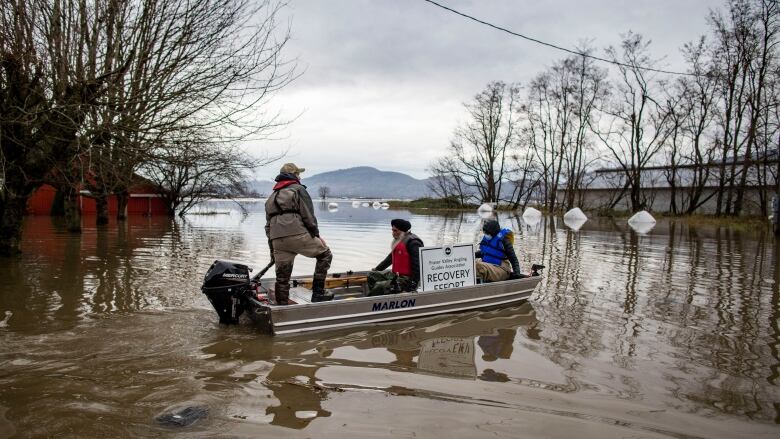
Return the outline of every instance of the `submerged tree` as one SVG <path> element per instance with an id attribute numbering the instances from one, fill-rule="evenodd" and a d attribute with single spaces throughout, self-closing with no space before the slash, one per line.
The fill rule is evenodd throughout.
<path id="1" fill-rule="evenodd" d="M 602 144 L 616 162 L 622 172 L 629 197 L 631 209 L 635 211 L 644 209 L 647 205 L 646 196 L 643 192 L 642 172 L 660 150 L 663 145 L 667 131 L 666 123 L 669 116 L 656 99 L 659 85 L 650 72 L 642 67 L 655 64 L 648 54 L 649 43 L 640 35 L 629 32 L 623 39 L 620 52 L 616 49 L 611 47 L 607 50 L 608 56 L 618 63 L 619 79 L 615 86 L 616 90 L 611 100 L 602 110 L 605 117 L 600 120 L 591 122 L 592 131 L 600 138 Z"/>
<path id="2" fill-rule="evenodd" d="M 245 184 L 250 171 L 258 167 L 276 161 L 279 157 L 268 157 L 259 158 L 253 157 L 237 146 L 233 145 L 219 145 L 201 141 L 199 135 L 195 132 L 188 136 L 181 136 L 170 140 L 150 153 L 154 155 L 154 160 L 146 161 L 140 170 L 157 186 L 167 207 L 167 214 L 172 217 L 176 215 L 183 216 L 193 207 L 206 198 L 215 197 L 231 198 L 245 195 L 247 191 Z"/>
<path id="3" fill-rule="evenodd" d="M 252 2 L 248 0 L 208 0 L 193 2 L 186 0 L 98 0 L 92 3 L 74 0 L 9 0 L 0 3 L 0 163 L 3 171 L 0 193 L 0 253 L 19 252 L 22 220 L 28 197 L 43 182 L 56 182 L 71 195 L 87 188 L 102 207 L 106 196 L 118 193 L 121 205 L 136 171 L 151 160 L 177 154 L 179 145 L 169 139 L 182 139 L 197 130 L 201 142 L 217 146 L 252 137 L 262 137 L 284 122 L 265 110 L 269 95 L 292 80 L 292 66 L 284 63 L 279 55 L 289 36 L 285 31 L 278 35 L 274 20 L 281 6 L 273 1 Z M 159 154 L 161 146 L 172 146 L 172 154 Z"/>
<path id="4" fill-rule="evenodd" d="M 527 104 L 523 108 L 527 118 L 527 143 L 540 166 L 543 198 L 548 209 L 555 210 L 561 203 L 568 209 L 574 207 L 576 196 L 583 185 L 587 168 L 593 160 L 592 146 L 590 140 L 590 122 L 596 107 L 600 106 L 606 95 L 606 71 L 595 66 L 594 61 L 584 56 L 572 56 L 557 62 L 550 68 L 535 77 L 530 84 Z M 558 200 L 558 193 L 563 185 L 564 200 Z M 589 54 L 589 49 L 581 52 Z"/>
<path id="5" fill-rule="evenodd" d="M 520 91 L 518 84 L 508 84 L 499 81 L 489 83 L 485 90 L 476 95 L 473 101 L 465 105 L 470 118 L 464 125 L 456 129 L 450 148 L 451 157 L 457 168 L 462 182 L 473 190 L 483 202 L 496 202 L 501 199 L 502 187 L 507 169 L 507 156 L 516 143 L 518 116 L 516 108 Z"/>

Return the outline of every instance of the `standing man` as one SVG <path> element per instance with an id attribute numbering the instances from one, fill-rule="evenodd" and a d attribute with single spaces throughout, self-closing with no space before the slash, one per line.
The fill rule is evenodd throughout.
<path id="1" fill-rule="evenodd" d="M 416 291 L 420 277 L 419 254 L 419 249 L 424 246 L 422 240 L 416 235 L 410 232 L 411 223 L 403 219 L 395 219 L 390 222 L 393 239 L 390 253 L 368 276 L 369 296 L 381 295 L 406 291 Z M 391 272 L 382 272 L 392 264 Z"/>
<path id="2" fill-rule="evenodd" d="M 287 305 L 289 300 L 290 280 L 295 256 L 299 254 L 317 259 L 313 279 L 311 302 L 329 301 L 334 297 L 325 293 L 325 279 L 332 260 L 332 253 L 320 235 L 312 201 L 304 185 L 300 184 L 300 174 L 306 169 L 298 168 L 293 162 L 282 165 L 271 195 L 265 203 L 266 221 L 265 229 L 276 267 L 275 299 L 278 305 Z"/>
<path id="3" fill-rule="evenodd" d="M 475 261 L 477 276 L 487 282 L 503 281 L 509 279 L 518 279 L 526 276 L 521 274 L 518 260 L 513 246 L 514 236 L 511 230 L 501 228 L 497 220 L 491 219 L 484 222 L 483 229 L 484 235 L 479 245 L 479 249 L 474 256 L 481 259 Z"/>

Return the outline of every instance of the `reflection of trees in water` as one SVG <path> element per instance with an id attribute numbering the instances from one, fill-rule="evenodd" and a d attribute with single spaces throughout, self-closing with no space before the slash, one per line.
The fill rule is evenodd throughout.
<path id="1" fill-rule="evenodd" d="M 780 385 L 780 240 L 775 236 L 773 250 L 773 275 L 774 287 L 772 290 L 770 327 L 771 331 L 771 338 L 769 346 L 772 356 L 776 361 L 771 365 L 769 374 L 767 380 L 770 384 L 776 386 Z M 780 423 L 780 409 L 777 409 L 778 413 L 774 423 Z"/>
<path id="2" fill-rule="evenodd" d="M 87 316 L 144 309 L 186 305 L 193 300 L 193 293 L 199 290 L 205 265 L 196 259 L 201 253 L 240 258 L 239 250 L 245 247 L 243 234 L 227 234 L 222 230 L 199 229 L 177 221 L 144 217 L 130 217 L 127 221 L 107 226 L 85 227 L 81 235 L 69 234 L 58 222 L 58 218 L 32 217 L 27 219 L 23 239 L 27 251 L 22 255 L 5 258 L 6 276 L 0 303 L 13 314 L 8 324 L 16 328 L 55 325 L 71 326 Z"/>
<path id="3" fill-rule="evenodd" d="M 541 323 L 541 347 L 548 358 L 566 368 L 570 377 L 577 380 L 596 380 L 598 385 L 622 395 L 679 406 L 680 400 L 688 402 L 690 412 L 704 408 L 766 420 L 777 418 L 775 387 L 778 376 L 778 274 L 776 244 L 762 231 L 748 234 L 716 229 L 701 229 L 670 221 L 643 237 L 629 230 L 617 235 L 590 228 L 586 233 L 551 233 L 543 237 L 548 258 L 548 272 L 535 302 Z M 615 365 L 619 368 L 611 380 L 598 379 Z M 662 377 L 668 384 L 660 387 L 647 376 Z M 583 367 L 602 371 L 602 375 L 583 372 Z M 611 358 L 610 364 L 603 366 L 604 358 Z"/>

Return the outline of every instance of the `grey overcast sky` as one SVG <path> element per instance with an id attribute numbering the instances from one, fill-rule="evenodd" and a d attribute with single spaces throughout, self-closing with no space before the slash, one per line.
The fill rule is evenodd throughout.
<path id="1" fill-rule="evenodd" d="M 272 103 L 288 116 L 301 115 L 283 131 L 280 140 L 247 144 L 249 151 L 288 149 L 286 159 L 308 169 L 304 176 L 360 165 L 401 172 L 424 179 L 428 163 L 445 153 L 455 127 L 466 120 L 463 105 L 493 80 L 527 84 L 531 78 L 567 54 L 502 32 L 460 17 L 422 0 L 289 0 L 283 19 L 289 20 L 292 38 L 285 52 L 288 59 L 297 58 L 301 76 L 275 96 Z M 585 39 L 603 56 L 605 47 L 620 44 L 620 35 L 631 30 L 651 40 L 650 52 L 657 58 L 664 58 L 656 67 L 674 70 L 685 69 L 679 47 L 708 32 L 707 17 L 710 10 L 723 7 L 723 1 L 705 0 L 437 0 L 442 4 L 512 31 L 572 49 Z M 258 178 L 273 179 L 279 167 L 275 164 L 258 171 Z"/>

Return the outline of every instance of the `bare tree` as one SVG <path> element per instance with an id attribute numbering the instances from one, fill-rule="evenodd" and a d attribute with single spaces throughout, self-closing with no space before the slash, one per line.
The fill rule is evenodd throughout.
<path id="1" fill-rule="evenodd" d="M 193 2 L 186 0 L 98 0 L 92 3 L 74 0 L 14 0 L 0 3 L 0 143 L 3 174 L 0 201 L 0 252 L 18 251 L 22 217 L 28 196 L 41 184 L 49 180 L 67 191 L 68 212 L 76 212 L 74 194 L 87 187 L 101 210 L 98 221 L 105 221 L 105 196 L 119 194 L 120 215 L 127 200 L 127 190 L 141 164 L 159 157 L 159 145 L 172 145 L 195 130 L 205 137 L 201 141 L 215 145 L 252 137 L 263 137 L 285 122 L 266 110 L 269 95 L 293 79 L 292 66 L 281 61 L 280 52 L 289 37 L 287 32 L 278 33 L 274 20 L 281 5 L 274 1 L 212 0 Z"/>
<path id="2" fill-rule="evenodd" d="M 716 109 L 716 83 L 712 61 L 705 58 L 707 47 L 706 41 L 703 37 L 698 42 L 685 45 L 683 51 L 690 65 L 689 69 L 693 76 L 677 79 L 677 89 L 680 94 L 680 107 L 685 116 L 683 120 L 683 134 L 689 144 L 685 158 L 687 163 L 691 166 L 690 177 L 684 184 L 688 187 L 687 195 L 683 201 L 684 213 L 691 214 L 716 194 L 705 195 L 705 190 L 711 179 L 717 143 L 715 139 L 715 133 L 712 127 Z"/>
<path id="3" fill-rule="evenodd" d="M 318 190 L 318 191 L 320 198 L 324 200 L 328 198 L 331 192 L 330 188 L 327 186 L 320 186 Z"/>
<path id="4" fill-rule="evenodd" d="M 528 103 L 522 108 L 527 117 L 529 145 L 541 166 L 544 198 L 547 208 L 554 211 L 562 201 L 567 209 L 572 207 L 588 166 L 593 160 L 588 151 L 591 145 L 588 138 L 590 134 L 589 124 L 595 107 L 601 103 L 606 93 L 606 71 L 595 66 L 593 61 L 583 56 L 575 56 L 558 61 L 550 68 L 536 76 L 529 87 Z M 558 200 L 558 192 L 565 182 L 563 200 Z M 586 48 L 582 52 L 590 52 Z"/>
<path id="5" fill-rule="evenodd" d="M 512 183 L 512 194 L 508 199 L 512 208 L 526 208 L 535 192 L 539 188 L 541 181 L 541 173 L 535 163 L 533 154 L 528 147 L 524 148 L 520 147 L 517 152 L 511 155 L 510 160 L 510 169 L 508 174 Z"/>
<path id="6" fill-rule="evenodd" d="M 465 104 L 470 120 L 456 130 L 450 146 L 451 155 L 459 170 L 463 182 L 477 193 L 483 202 L 498 202 L 501 198 L 502 186 L 507 167 L 507 154 L 516 142 L 517 111 L 516 106 L 520 87 L 515 84 L 506 84 L 499 81 L 489 83 L 485 90 L 476 95 L 473 102 Z"/>
<path id="7" fill-rule="evenodd" d="M 430 177 L 426 183 L 428 188 L 436 197 L 457 199 L 458 205 L 463 206 L 471 196 L 468 192 L 468 189 L 466 184 L 456 162 L 451 157 L 442 157 L 429 165 L 428 170 Z"/>
<path id="8" fill-rule="evenodd" d="M 289 38 L 289 31 L 277 32 L 276 17 L 281 5 L 272 1 L 251 2 L 243 0 L 190 2 L 185 0 L 138 0 L 134 2 L 122 2 L 120 21 L 127 24 L 116 27 L 112 53 L 113 57 L 132 66 L 108 92 L 108 103 L 93 113 L 92 147 L 89 165 L 91 191 L 98 201 L 116 193 L 120 202 L 118 215 L 122 217 L 129 187 L 134 180 L 134 174 L 145 161 L 155 159 L 147 153 L 159 144 L 166 144 L 166 135 L 185 130 L 198 130 L 204 141 L 217 145 L 222 142 L 232 143 L 250 136 L 265 135 L 284 122 L 275 115 L 266 113 L 258 115 L 270 93 L 287 84 L 293 76 L 292 68 L 281 61 L 280 53 Z"/>
<path id="9" fill-rule="evenodd" d="M 96 4 L 77 1 L 9 0 L 0 3 L 0 122 L 0 163 L 2 170 L 2 186 L 0 190 L 0 254 L 19 252 L 22 222 L 27 200 L 34 190 L 43 183 L 55 167 L 67 169 L 81 152 L 83 127 L 90 106 L 96 105 L 116 71 L 101 67 L 104 49 L 101 45 L 106 25 Z M 117 66 L 117 71 L 126 66 Z"/>
<path id="10" fill-rule="evenodd" d="M 616 161 L 624 174 L 632 210 L 637 211 L 645 208 L 647 203 L 642 184 L 642 172 L 662 147 L 666 129 L 665 125 L 669 114 L 663 111 L 653 96 L 657 93 L 657 83 L 647 70 L 640 67 L 654 64 L 648 54 L 648 43 L 639 35 L 630 32 L 624 36 L 620 53 L 613 47 L 607 49 L 608 56 L 615 61 L 622 63 L 617 67 L 621 77 L 615 87 L 617 91 L 611 101 L 603 110 L 608 120 L 591 122 L 592 130 L 599 138 L 606 149 Z"/>
<path id="11" fill-rule="evenodd" d="M 144 163 L 141 170 L 158 188 L 166 204 L 168 216 L 183 216 L 193 207 L 205 199 L 216 197 L 231 198 L 244 195 L 246 191 L 245 184 L 249 172 L 257 167 L 276 161 L 279 157 L 254 158 L 238 147 L 221 144 L 213 144 L 200 141 L 201 136 L 195 132 L 187 136 L 183 136 L 173 139 L 156 150 L 154 159 Z"/>

